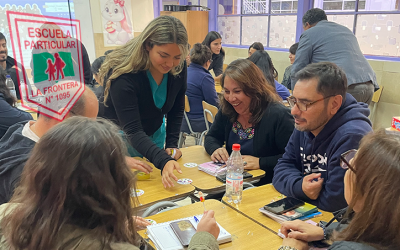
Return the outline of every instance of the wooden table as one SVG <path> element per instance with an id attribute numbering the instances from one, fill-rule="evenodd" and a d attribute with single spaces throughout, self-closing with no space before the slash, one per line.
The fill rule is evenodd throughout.
<path id="1" fill-rule="evenodd" d="M 260 208 L 271 202 L 275 198 L 281 194 L 270 184 L 262 186 L 258 187 L 249 189 L 243 191 L 243 195 L 241 204 L 237 205 L 227 202 L 226 197 L 223 198 L 223 203 L 226 204 L 250 218 L 254 221 L 263 226 L 276 232 L 281 228 L 280 223 L 277 222 L 258 211 Z M 322 216 L 311 219 L 316 222 L 323 221 L 328 221 L 333 218 L 332 213 L 327 212 L 319 210 L 322 212 Z"/>
<path id="2" fill-rule="evenodd" d="M 225 190 L 225 184 L 219 181 L 214 177 L 202 171 L 198 170 L 198 168 L 190 168 L 184 167 L 184 163 L 195 163 L 199 164 L 211 161 L 210 157 L 205 150 L 203 146 L 198 145 L 185 148 L 181 148 L 182 153 L 182 157 L 178 161 L 181 167 L 183 174 L 177 174 L 177 178 L 188 178 L 193 180 L 192 185 L 194 185 L 197 190 L 207 193 L 218 193 Z M 256 180 L 258 180 L 265 176 L 265 171 L 260 169 L 258 170 L 252 170 L 247 172 L 251 173 L 254 177 L 245 179 L 246 182 L 250 182 Z"/>
<path id="3" fill-rule="evenodd" d="M 159 169 L 155 168 L 153 164 L 146 162 L 153 167 L 153 171 L 150 175 L 150 179 L 144 180 L 138 180 L 136 184 L 137 188 L 143 190 L 144 194 L 138 197 L 139 205 L 138 209 L 141 211 L 160 201 L 174 201 L 181 200 L 187 197 L 195 191 L 194 185 L 183 185 L 175 183 L 173 188 L 165 189 L 162 183 L 161 171 Z M 136 157 L 134 157 L 139 160 L 143 160 Z"/>
<path id="4" fill-rule="evenodd" d="M 220 249 L 278 249 L 282 243 L 282 239 L 274 233 L 249 219 L 228 206 L 216 200 L 205 200 L 205 205 L 207 210 L 214 210 L 216 219 L 218 223 L 232 235 L 232 242 L 225 243 L 220 245 Z M 158 223 L 160 223 L 191 216 L 198 214 L 202 214 L 204 210 L 203 205 L 199 202 L 148 217 L 149 218 L 154 220 Z M 147 239 L 148 237 L 145 233 L 145 229 L 137 232 L 142 238 Z M 154 245 L 150 240 L 150 245 L 155 249 Z"/>

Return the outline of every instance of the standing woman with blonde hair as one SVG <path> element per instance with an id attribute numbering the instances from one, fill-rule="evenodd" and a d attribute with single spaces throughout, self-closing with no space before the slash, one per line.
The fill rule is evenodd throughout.
<path id="1" fill-rule="evenodd" d="M 184 97 L 187 85 L 186 80 L 186 72 L 185 58 L 188 51 L 188 36 L 185 28 L 179 20 L 170 16 L 161 16 L 151 21 L 140 35 L 112 52 L 107 57 L 100 70 L 100 78 L 104 88 L 104 117 L 113 121 L 121 127 L 127 136 L 128 141 L 132 147 L 129 152 L 131 156 L 144 156 L 162 171 L 162 181 L 165 188 L 174 186 L 173 181 L 178 179 L 173 172 L 175 168 L 181 174 L 180 165 L 175 161 L 182 155 L 177 146 L 184 108 Z M 165 116 L 169 118 L 166 126 Z"/>

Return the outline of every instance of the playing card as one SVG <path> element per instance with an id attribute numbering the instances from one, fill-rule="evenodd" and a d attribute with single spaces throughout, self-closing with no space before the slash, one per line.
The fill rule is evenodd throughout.
<path id="1" fill-rule="evenodd" d="M 192 180 L 187 178 L 182 178 L 184 179 L 179 179 L 177 182 L 178 184 L 187 185 L 192 183 Z"/>
<path id="2" fill-rule="evenodd" d="M 131 197 L 136 197 L 134 196 L 138 197 L 144 194 L 144 191 L 140 189 L 136 189 L 136 196 L 133 189 L 131 189 Z"/>
<path id="3" fill-rule="evenodd" d="M 194 168 L 198 166 L 198 164 L 194 163 L 185 163 L 184 166 L 188 168 Z"/>

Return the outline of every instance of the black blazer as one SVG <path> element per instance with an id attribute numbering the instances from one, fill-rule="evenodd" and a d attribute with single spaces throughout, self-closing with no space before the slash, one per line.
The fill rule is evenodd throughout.
<path id="1" fill-rule="evenodd" d="M 285 148 L 294 128 L 294 120 L 289 109 L 280 103 L 270 103 L 265 111 L 261 120 L 255 127 L 255 135 L 253 139 L 253 152 L 252 156 L 259 158 L 259 162 L 260 168 L 266 172 L 265 176 L 256 185 L 263 185 L 272 182 L 273 173 L 273 169 L 285 151 Z M 217 149 L 223 146 L 228 140 L 231 129 L 233 124 L 229 121 L 229 117 L 225 116 L 220 109 L 215 118 L 215 120 L 205 138 L 204 146 L 206 151 L 210 155 Z M 231 154 L 232 148 L 227 148 L 228 153 Z"/>
<path id="2" fill-rule="evenodd" d="M 165 151 L 159 148 L 148 138 L 158 130 L 162 123 L 164 114 L 167 114 L 166 137 L 165 148 L 176 148 L 177 146 L 184 108 L 184 98 L 187 86 L 187 70 L 185 66 L 180 74 L 173 76 L 171 73 L 168 77 L 167 88 L 167 98 L 164 106 L 160 109 L 156 107 L 154 102 L 150 83 L 145 71 L 141 71 L 137 73 L 128 73 L 120 76 L 112 82 L 104 111 L 103 117 L 112 120 L 123 129 L 126 134 L 131 145 L 141 154 L 148 159 L 158 168 L 162 170 L 164 166 L 169 160 L 174 160 Z"/>

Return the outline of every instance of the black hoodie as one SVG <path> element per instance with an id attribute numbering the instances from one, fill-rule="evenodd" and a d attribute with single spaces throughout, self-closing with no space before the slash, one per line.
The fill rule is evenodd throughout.
<path id="1" fill-rule="evenodd" d="M 29 157 L 31 151 L 35 145 L 34 141 L 22 135 L 23 126 L 28 122 L 24 121 L 16 124 L 12 126 L 8 129 L 6 133 L 0 140 L 0 180 L 1 178 L 0 187 L 0 205 L 9 201 L 13 194 L 15 188 L 18 184 L 24 166 Z"/>

